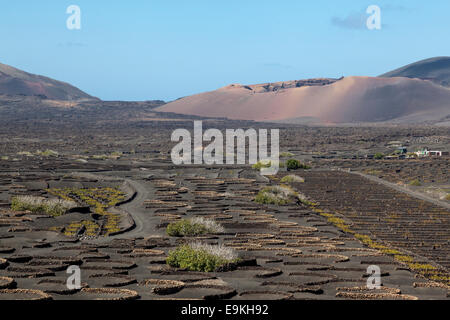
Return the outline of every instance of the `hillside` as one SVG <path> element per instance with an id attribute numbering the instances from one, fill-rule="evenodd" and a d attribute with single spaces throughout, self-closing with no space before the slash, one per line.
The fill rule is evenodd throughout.
<path id="1" fill-rule="evenodd" d="M 230 119 L 235 119 L 265 121 L 276 121 L 296 123 L 314 123 L 321 124 L 367 122 L 383 122 L 387 121 L 402 122 L 419 122 L 438 121 L 450 114 L 450 90 L 426 80 L 403 78 L 347 77 L 339 80 L 331 79 L 315 79 L 307 81 L 302 81 L 303 85 L 292 85 L 292 81 L 285 83 L 243 86 L 245 85 L 232 85 L 213 91 L 182 98 L 156 109 L 160 111 L 211 117 L 226 117 Z"/>
<path id="2" fill-rule="evenodd" d="M 98 100 L 98 99 L 89 95 L 77 88 L 67 83 L 51 79 L 43 76 L 31 74 L 1 63 L 0 64 L 0 95 L 10 95 L 39 96 L 50 99 L 59 100 L 64 100 L 69 101 L 86 99 L 93 100 Z"/>
<path id="3" fill-rule="evenodd" d="M 379 77 L 401 77 L 416 78 L 433 81 L 435 83 L 443 86 L 450 87 L 450 57 L 437 57 L 433 58 L 427 59 L 410 64 L 382 75 Z"/>

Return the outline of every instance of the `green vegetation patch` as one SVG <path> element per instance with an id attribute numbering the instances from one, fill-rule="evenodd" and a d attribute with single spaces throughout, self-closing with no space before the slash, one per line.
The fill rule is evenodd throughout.
<path id="1" fill-rule="evenodd" d="M 279 186 L 272 186 L 266 187 L 259 192 L 255 198 L 255 202 L 262 204 L 287 205 L 294 202 L 299 200 L 299 194 L 290 187 L 285 185 L 281 185 Z"/>
<path id="2" fill-rule="evenodd" d="M 62 199 L 47 199 L 42 197 L 26 196 L 18 196 L 12 198 L 11 203 L 11 209 L 15 211 L 30 211 L 34 213 L 45 213 L 52 216 L 60 216 L 64 214 L 69 210 L 77 206 L 76 202 Z"/>
<path id="3" fill-rule="evenodd" d="M 58 157 L 59 155 L 59 153 L 55 151 L 48 149 L 44 151 L 37 150 L 39 151 L 36 151 L 36 155 L 44 157 Z"/>
<path id="4" fill-rule="evenodd" d="M 213 220 L 207 219 L 200 217 L 196 217 L 189 219 L 184 219 L 176 222 L 170 223 L 167 227 L 166 231 L 169 236 L 181 237 L 188 236 L 196 236 L 206 234 L 216 233 L 220 233 L 224 232 L 224 228 L 219 224 Z"/>
<path id="5" fill-rule="evenodd" d="M 280 179 L 281 183 L 304 183 L 305 181 L 305 179 L 299 176 L 295 175 L 285 175 L 281 180 Z"/>
<path id="6" fill-rule="evenodd" d="M 382 153 L 377 153 L 374 155 L 374 159 L 375 159 L 379 160 L 384 158 L 384 154 Z"/>
<path id="7" fill-rule="evenodd" d="M 306 169 L 311 169 L 311 167 L 305 164 L 303 164 L 298 160 L 294 159 L 290 159 L 286 161 L 286 166 L 288 170 Z"/>
<path id="8" fill-rule="evenodd" d="M 420 186 L 423 184 L 417 179 L 410 181 L 409 185 L 414 186 Z"/>
<path id="9" fill-rule="evenodd" d="M 170 266 L 178 268 L 186 269 L 190 271 L 211 272 L 215 271 L 218 268 L 227 264 L 237 261 L 237 254 L 230 248 L 218 245 L 210 245 L 199 243 L 193 243 L 195 244 L 182 245 L 169 253 L 166 263 Z"/>
<path id="10" fill-rule="evenodd" d="M 102 227 L 102 232 L 107 235 L 115 233 L 120 231 L 119 222 L 120 224 L 120 215 L 108 212 L 107 209 L 114 206 L 125 198 L 125 194 L 117 188 L 103 187 L 105 188 L 97 188 L 75 189 L 77 188 L 51 189 L 47 190 L 48 192 L 65 200 L 74 200 L 85 204 L 92 208 L 94 212 L 106 218 L 106 222 Z"/>

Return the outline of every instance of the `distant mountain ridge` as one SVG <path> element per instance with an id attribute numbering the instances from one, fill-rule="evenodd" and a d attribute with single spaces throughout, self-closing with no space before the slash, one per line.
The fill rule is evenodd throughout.
<path id="1" fill-rule="evenodd" d="M 67 83 L 59 81 L 39 75 L 31 74 L 1 63 L 0 64 L 0 95 L 13 95 L 38 96 L 49 99 L 70 101 L 79 100 L 98 100 L 98 98 L 93 97 L 73 86 Z"/>
<path id="2" fill-rule="evenodd" d="M 234 120 L 264 121 L 289 123 L 326 125 L 360 123 L 447 123 L 450 118 L 450 75 L 450 57 L 438 57 L 420 61 L 395 70 L 378 77 L 347 77 L 338 79 L 328 78 L 321 78 L 249 85 L 234 84 L 215 90 L 181 98 L 166 104 L 162 101 L 152 101 L 128 104 L 131 110 L 137 108 L 150 108 L 155 111 L 214 118 L 228 118 Z M 10 107 L 22 103 L 37 109 L 42 105 L 65 108 L 71 108 L 82 105 L 84 101 L 99 102 L 99 106 L 105 107 L 111 105 L 125 106 L 127 102 L 114 102 L 104 103 L 99 99 L 91 96 L 72 85 L 43 76 L 31 74 L 0 63 L 0 108 L 14 112 Z"/>
<path id="3" fill-rule="evenodd" d="M 418 78 L 424 80 L 429 80 L 435 83 L 443 86 L 450 87 L 450 57 L 436 57 L 428 59 L 422 60 L 405 66 L 389 72 L 379 76 L 382 77 L 399 77 Z"/>

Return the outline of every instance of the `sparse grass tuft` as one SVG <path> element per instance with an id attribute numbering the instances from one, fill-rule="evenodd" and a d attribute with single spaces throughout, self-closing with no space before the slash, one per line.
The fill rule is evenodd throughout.
<path id="1" fill-rule="evenodd" d="M 201 217 L 193 217 L 195 218 L 181 220 L 176 222 L 170 223 L 167 228 L 166 231 L 169 236 L 181 237 L 186 236 L 194 236 L 211 233 L 224 233 L 224 228 L 219 224 L 213 220 L 209 219 L 205 219 Z"/>
<path id="2" fill-rule="evenodd" d="M 94 155 L 93 154 L 92 159 L 97 160 L 104 160 L 108 159 L 108 156 L 105 154 L 101 154 L 103 155 Z"/>
<path id="3" fill-rule="evenodd" d="M 36 153 L 38 156 L 47 157 L 58 157 L 59 155 L 59 153 L 55 151 L 48 149 L 44 151 L 37 150 L 39 151 L 36 151 Z"/>
<path id="4" fill-rule="evenodd" d="M 305 179 L 299 176 L 295 175 L 286 175 L 280 180 L 282 184 L 283 183 L 301 183 L 305 182 Z"/>
<path id="5" fill-rule="evenodd" d="M 211 272 L 224 265 L 229 263 L 236 262 L 238 257 L 234 250 L 220 245 L 211 245 L 200 243 L 194 243 L 186 245 L 182 245 L 170 252 L 166 262 L 169 266 L 185 269 L 192 271 Z"/>
<path id="6" fill-rule="evenodd" d="M 420 181 L 417 179 L 410 181 L 409 185 L 412 186 L 420 186 L 422 185 Z"/>
<path id="7" fill-rule="evenodd" d="M 255 202 L 263 204 L 285 205 L 295 201 L 299 200 L 299 194 L 293 190 L 288 186 L 283 185 L 279 186 L 273 186 L 267 187 L 263 189 L 259 192 L 255 198 Z"/>
<path id="8" fill-rule="evenodd" d="M 12 198 L 11 205 L 11 209 L 17 211 L 30 211 L 34 213 L 46 213 L 52 216 L 60 216 L 64 214 L 69 210 L 77 206 L 76 202 L 66 200 L 58 199 L 47 199 L 42 197 L 26 196 L 18 196 Z"/>
<path id="9" fill-rule="evenodd" d="M 384 154 L 382 153 L 377 153 L 374 155 L 374 159 L 380 160 L 384 158 Z"/>

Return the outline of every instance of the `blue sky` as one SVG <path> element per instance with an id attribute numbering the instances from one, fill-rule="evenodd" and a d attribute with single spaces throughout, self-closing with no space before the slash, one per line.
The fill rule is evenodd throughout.
<path id="1" fill-rule="evenodd" d="M 267 1 L 263 0 L 157 0 L 135 0 L 131 1 L 113 0 L 42 0 L 38 1 L 18 0 L 12 1 L 0 0 L 0 62 L 28 71 L 71 83 L 88 93 L 106 100 L 146 100 L 157 99 L 170 100 L 196 93 L 212 90 L 233 83 L 249 84 L 318 77 L 335 77 L 354 75 L 375 76 L 414 61 L 435 56 L 450 55 L 449 21 L 450 0 L 423 1 L 419 0 L 306 0 Z M 370 5 L 377 5 L 381 8 L 382 30 L 371 30 L 365 28 L 366 9 Z M 66 8 L 73 4 L 81 7 L 81 30 L 68 30 Z"/>

